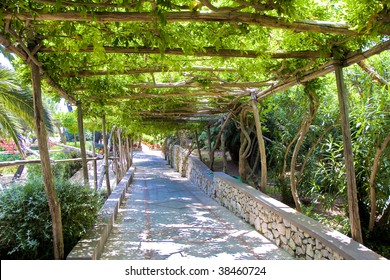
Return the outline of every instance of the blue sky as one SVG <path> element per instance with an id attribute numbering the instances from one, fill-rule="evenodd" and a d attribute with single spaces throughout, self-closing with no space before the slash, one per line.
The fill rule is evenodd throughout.
<path id="1" fill-rule="evenodd" d="M 11 64 L 10 63 L 7 58 L 6 59 L 0 51 L 0 64 L 5 67 L 11 69 L 13 68 Z"/>

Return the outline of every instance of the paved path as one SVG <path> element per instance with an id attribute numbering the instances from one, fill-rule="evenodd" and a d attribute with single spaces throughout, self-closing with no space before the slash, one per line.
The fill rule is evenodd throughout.
<path id="1" fill-rule="evenodd" d="M 166 161 L 156 153 L 147 151 L 136 153 L 134 161 L 136 168 L 135 177 L 130 190 L 120 210 L 117 221 L 102 253 L 101 259 L 133 259 L 143 260 L 148 259 L 159 260 L 164 259 L 205 258 L 244 259 L 254 260 L 259 259 L 288 259 L 292 258 L 289 254 L 277 247 L 240 219 L 207 196 L 199 189 L 168 166 Z"/>

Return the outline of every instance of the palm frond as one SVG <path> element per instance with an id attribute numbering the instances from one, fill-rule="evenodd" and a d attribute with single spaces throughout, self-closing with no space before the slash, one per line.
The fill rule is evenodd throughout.
<path id="1" fill-rule="evenodd" d="M 34 118 L 34 110 L 32 94 L 24 88 L 17 85 L 14 80 L 12 76 L 10 71 L 0 67 L 0 100 L 6 108 L 14 114 L 21 117 L 31 127 L 35 127 Z M 54 130 L 50 114 L 44 107 L 44 122 L 45 126 L 49 133 L 52 133 Z"/>

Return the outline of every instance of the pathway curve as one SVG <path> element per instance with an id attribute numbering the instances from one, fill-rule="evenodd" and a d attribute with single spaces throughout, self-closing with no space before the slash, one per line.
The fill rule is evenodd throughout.
<path id="1" fill-rule="evenodd" d="M 154 260 L 184 258 L 214 258 L 255 260 L 260 259 L 292 259 L 289 254 L 272 243 L 260 234 L 252 227 L 218 204 L 185 178 L 180 177 L 179 173 L 174 171 L 160 155 L 154 152 L 146 151 L 137 153 L 134 158 L 136 169 L 134 180 L 119 211 L 118 218 L 102 253 L 101 259 L 123 260 L 128 259 L 141 260 L 150 259 Z"/>

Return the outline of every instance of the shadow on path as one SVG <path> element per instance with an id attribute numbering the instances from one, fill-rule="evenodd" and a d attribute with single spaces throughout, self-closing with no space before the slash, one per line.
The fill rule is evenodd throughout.
<path id="1" fill-rule="evenodd" d="M 119 211 L 118 218 L 103 251 L 101 259 L 113 259 L 117 260 L 134 259 L 143 260 L 148 259 L 159 260 L 163 259 L 204 258 L 244 259 L 248 260 L 265 259 L 293 259 L 289 254 L 272 243 L 260 234 L 251 226 L 207 196 L 199 189 L 168 166 L 166 161 L 161 157 L 161 153 L 145 150 L 134 155 L 134 162 L 136 169 L 134 180 Z"/>

